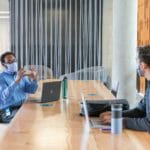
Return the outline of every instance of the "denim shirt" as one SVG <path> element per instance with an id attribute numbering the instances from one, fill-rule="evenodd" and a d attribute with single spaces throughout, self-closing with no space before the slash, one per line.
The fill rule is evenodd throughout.
<path id="1" fill-rule="evenodd" d="M 23 102 L 27 99 L 28 93 L 35 93 L 37 89 L 38 85 L 36 80 L 33 81 L 28 78 L 29 77 L 24 76 L 19 83 L 16 83 L 15 81 L 17 74 L 11 74 L 6 72 L 2 72 L 0 75 L 0 109 L 1 109 L 5 108 L 9 106 L 16 105 Z"/>

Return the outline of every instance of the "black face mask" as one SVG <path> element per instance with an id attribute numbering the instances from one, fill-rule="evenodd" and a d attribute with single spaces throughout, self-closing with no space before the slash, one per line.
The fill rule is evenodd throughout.
<path id="1" fill-rule="evenodd" d="M 144 76 L 144 71 L 141 70 L 139 66 L 138 65 L 137 72 L 139 76 Z"/>

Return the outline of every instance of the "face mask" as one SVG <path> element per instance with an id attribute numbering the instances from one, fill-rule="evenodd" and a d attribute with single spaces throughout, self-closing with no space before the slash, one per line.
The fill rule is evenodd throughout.
<path id="1" fill-rule="evenodd" d="M 6 67 L 6 71 L 10 73 L 14 73 L 18 71 L 18 66 L 17 62 L 15 62 L 11 64 L 6 64 L 7 68 Z"/>
<path id="2" fill-rule="evenodd" d="M 139 76 L 144 76 L 144 71 L 141 70 L 139 66 L 138 65 L 137 72 Z"/>

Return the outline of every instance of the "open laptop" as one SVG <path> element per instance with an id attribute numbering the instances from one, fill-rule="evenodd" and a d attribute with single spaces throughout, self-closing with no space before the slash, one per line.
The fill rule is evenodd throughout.
<path id="1" fill-rule="evenodd" d="M 98 128 L 107 129 L 111 129 L 111 126 L 109 125 L 102 125 L 99 119 L 97 118 L 89 118 L 88 113 L 86 102 L 84 98 L 84 95 L 81 93 L 82 100 L 84 112 L 85 114 L 85 118 L 87 122 L 91 128 Z"/>
<path id="2" fill-rule="evenodd" d="M 62 81 L 55 81 L 51 82 L 47 82 L 43 83 L 41 98 L 34 100 L 34 102 L 46 103 L 47 102 L 55 101 L 60 99 L 61 82 Z"/>

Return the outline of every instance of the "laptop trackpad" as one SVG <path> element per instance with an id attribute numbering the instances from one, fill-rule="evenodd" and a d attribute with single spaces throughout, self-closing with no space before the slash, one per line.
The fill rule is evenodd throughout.
<path id="1" fill-rule="evenodd" d="M 109 125 L 105 125 L 101 124 L 100 120 L 97 118 L 92 118 L 90 121 L 93 127 L 101 128 L 110 129 L 112 127 Z"/>

